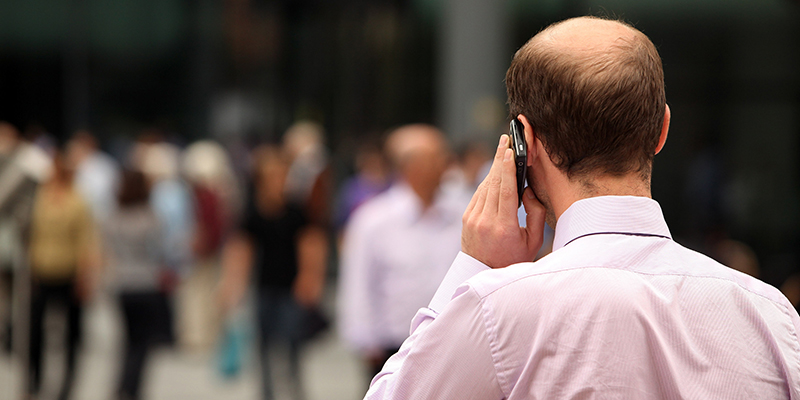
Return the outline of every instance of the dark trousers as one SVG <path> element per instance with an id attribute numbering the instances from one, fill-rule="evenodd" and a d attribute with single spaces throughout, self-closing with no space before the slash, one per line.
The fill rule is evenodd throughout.
<path id="1" fill-rule="evenodd" d="M 0 296 L 5 295 L 5 298 L 0 298 L 0 307 L 1 303 L 5 303 L 7 308 L 5 317 L 0 322 L 0 339 L 2 339 L 1 345 L 2 351 L 10 353 L 12 349 L 12 315 L 14 291 L 13 287 L 14 281 L 14 276 L 11 269 L 4 269 L 0 265 Z"/>
<path id="2" fill-rule="evenodd" d="M 267 400 L 274 399 L 273 386 L 274 379 L 270 361 L 273 351 L 285 356 L 278 360 L 283 366 L 288 368 L 289 376 L 288 388 L 293 399 L 300 400 L 304 398 L 303 390 L 299 372 L 300 332 L 304 309 L 294 300 L 291 290 L 287 288 L 261 288 L 258 295 L 259 341 L 262 372 L 262 399 Z"/>
<path id="3" fill-rule="evenodd" d="M 129 292 L 122 292 L 119 297 L 125 326 L 126 340 L 122 369 L 120 377 L 119 390 L 120 398 L 129 399 L 139 399 L 143 371 L 151 351 L 156 345 L 168 343 L 172 341 L 171 312 L 168 298 L 163 292 L 155 291 Z"/>
<path id="4" fill-rule="evenodd" d="M 77 350 L 81 335 L 82 306 L 76 294 L 73 282 L 59 283 L 34 282 L 32 286 L 31 299 L 30 356 L 30 393 L 37 394 L 41 386 L 43 358 L 44 324 L 44 317 L 46 308 L 55 304 L 60 304 L 66 307 L 67 324 L 65 333 L 66 337 L 66 365 L 64 378 L 59 396 L 63 400 L 68 398 L 74 381 Z"/>

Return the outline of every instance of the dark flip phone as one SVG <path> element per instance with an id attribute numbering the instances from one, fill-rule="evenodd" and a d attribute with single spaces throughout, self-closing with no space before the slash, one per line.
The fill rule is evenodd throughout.
<path id="1" fill-rule="evenodd" d="M 520 205 L 525 186 L 526 179 L 527 145 L 524 136 L 524 127 L 518 119 L 514 118 L 510 123 L 510 129 L 509 133 L 510 139 L 510 145 L 514 153 L 514 158 L 516 169 L 516 177 L 518 197 L 518 206 Z"/>

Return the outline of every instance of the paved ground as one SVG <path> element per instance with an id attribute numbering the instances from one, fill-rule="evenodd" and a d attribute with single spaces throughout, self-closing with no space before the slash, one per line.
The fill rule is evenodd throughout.
<path id="1" fill-rule="evenodd" d="M 251 357 L 241 374 L 236 379 L 226 380 L 217 372 L 213 351 L 185 352 L 174 350 L 160 350 L 153 356 L 145 379 L 144 400 L 257 400 L 260 395 L 259 373 L 255 358 Z M 112 395 L 118 371 L 120 342 L 118 317 L 113 303 L 108 296 L 101 296 L 86 313 L 86 326 L 84 351 L 79 362 L 79 369 L 73 394 L 74 400 L 114 400 Z M 342 346 L 332 329 L 312 343 L 304 350 L 302 358 L 302 370 L 307 400 L 347 400 L 360 399 L 366 389 L 361 366 L 351 353 Z M 0 352 L 0 400 L 21 400 L 18 382 L 19 372 L 18 363 L 6 354 Z M 40 400 L 53 400 L 53 383 L 58 382 L 61 372 L 52 366 L 45 371 L 45 386 Z M 59 329 L 57 319 L 52 318 L 45 323 L 51 329 Z M 278 393 L 278 400 L 286 398 L 284 393 Z M 332 302 L 328 298 L 327 307 Z"/>

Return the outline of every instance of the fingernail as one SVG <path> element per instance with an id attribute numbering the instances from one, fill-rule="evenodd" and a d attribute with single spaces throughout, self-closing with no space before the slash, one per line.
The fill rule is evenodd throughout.
<path id="1" fill-rule="evenodd" d="M 534 198 L 534 194 L 532 189 L 528 190 L 525 190 L 525 193 L 529 200 Z"/>
<path id="2" fill-rule="evenodd" d="M 499 147 L 508 147 L 508 135 L 503 134 L 500 138 Z"/>
<path id="3" fill-rule="evenodd" d="M 504 160 L 506 161 L 511 160 L 513 155 L 513 151 L 509 148 L 510 149 L 506 149 L 504 153 Z"/>

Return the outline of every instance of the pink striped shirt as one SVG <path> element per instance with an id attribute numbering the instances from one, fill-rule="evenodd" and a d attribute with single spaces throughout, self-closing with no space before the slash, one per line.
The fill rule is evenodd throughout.
<path id="1" fill-rule="evenodd" d="M 658 204 L 647 197 L 607 196 L 576 201 L 559 219 L 552 253 L 537 262 L 518 264 L 494 271 L 462 252 L 456 258 L 428 308 L 421 309 L 412 320 L 411 335 L 373 380 L 366 399 L 800 399 L 800 343 L 797 336 L 800 318 L 788 300 L 774 287 L 724 266 L 673 241 Z"/>

